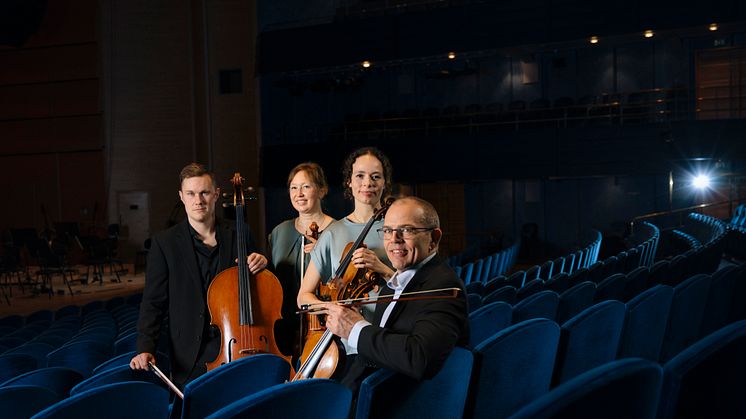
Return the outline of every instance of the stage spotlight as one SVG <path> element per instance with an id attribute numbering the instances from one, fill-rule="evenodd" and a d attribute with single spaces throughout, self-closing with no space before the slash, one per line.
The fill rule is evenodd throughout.
<path id="1" fill-rule="evenodd" d="M 710 176 L 709 176 L 705 174 L 700 174 L 696 176 L 695 176 L 692 181 L 692 186 L 693 186 L 698 189 L 703 190 L 709 188 L 711 181 Z"/>

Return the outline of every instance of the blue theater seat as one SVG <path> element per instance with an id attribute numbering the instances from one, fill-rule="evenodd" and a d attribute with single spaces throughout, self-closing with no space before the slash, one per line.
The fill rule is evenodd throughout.
<path id="1" fill-rule="evenodd" d="M 182 418 L 203 418 L 234 402 L 278 384 L 282 384 L 289 379 L 290 366 L 286 360 L 271 354 L 260 354 L 252 356 L 241 358 L 210 371 L 187 384 L 184 389 L 184 398 L 182 408 Z"/>
<path id="2" fill-rule="evenodd" d="M 35 357 L 27 354 L 16 353 L 14 354 L 6 354 L 0 355 L 0 382 L 3 382 L 25 372 L 31 371 L 37 368 L 38 364 Z"/>
<path id="3" fill-rule="evenodd" d="M 557 316 L 557 321 L 560 325 L 565 322 L 593 304 L 596 289 L 596 285 L 590 281 L 586 281 L 575 285 L 560 294 L 560 298 Z"/>
<path id="4" fill-rule="evenodd" d="M 657 362 L 660 356 L 664 336 L 673 295 L 673 288 L 665 285 L 658 285 L 641 293 L 626 304 L 626 311 L 625 322 L 619 347 L 617 358 L 638 357 Z"/>
<path id="5" fill-rule="evenodd" d="M 127 382 L 104 385 L 72 396 L 53 405 L 33 416 L 33 419 L 48 419 L 88 418 L 97 417 L 111 419 L 151 418 L 165 418 L 168 414 L 168 392 L 164 389 L 151 383 L 143 382 Z"/>
<path id="6" fill-rule="evenodd" d="M 352 395 L 349 389 L 335 381 L 323 379 L 308 379 L 274 386 L 241 399 L 206 417 L 210 419 L 237 418 L 314 418 L 347 419 L 350 411 Z"/>
<path id="7" fill-rule="evenodd" d="M 70 390 L 83 379 L 82 375 L 76 371 L 69 368 L 61 367 L 49 367 L 35 370 L 19 375 L 1 384 L 0 387 L 24 385 L 30 385 L 44 387 L 54 392 L 57 397 L 56 401 L 64 399 L 70 395 Z"/>
<path id="8" fill-rule="evenodd" d="M 607 300 L 611 300 L 624 301 L 625 289 L 627 280 L 625 274 L 617 273 L 609 276 L 597 284 L 594 298 L 595 302 L 599 302 Z"/>
<path id="9" fill-rule="evenodd" d="M 57 402 L 57 395 L 50 390 L 41 386 L 27 385 L 18 385 L 0 388 L 0 410 L 4 419 L 26 419 L 40 411 Z"/>
<path id="10" fill-rule="evenodd" d="M 559 302 L 559 295 L 553 291 L 546 290 L 537 293 L 530 296 L 518 303 L 513 307 L 512 322 L 514 324 L 527 320 L 535 318 L 545 318 L 551 320 L 555 320 L 557 313 Z"/>
<path id="11" fill-rule="evenodd" d="M 648 288 L 647 285 L 649 270 L 647 267 L 639 267 L 626 274 L 625 295 L 625 302 L 629 301 Z"/>
<path id="12" fill-rule="evenodd" d="M 512 308 L 510 304 L 504 302 L 498 301 L 483 306 L 469 315 L 470 337 L 470 347 L 474 348 L 479 344 L 499 331 L 511 325 L 512 315 Z"/>
<path id="13" fill-rule="evenodd" d="M 687 348 L 664 364 L 664 376 L 658 419 L 684 418 L 746 418 L 746 377 L 746 321 L 739 321 L 717 331 Z"/>
<path id="14" fill-rule="evenodd" d="M 704 313 L 705 306 L 710 283 L 710 275 L 700 274 L 692 277 L 674 287 L 674 292 L 660 359 L 659 362 L 665 363 L 698 339 Z"/>
<path id="15" fill-rule="evenodd" d="M 515 302 L 517 293 L 516 289 L 512 286 L 506 285 L 496 290 L 491 292 L 483 297 L 482 302 L 483 306 L 489 304 L 493 302 L 502 301 L 512 304 Z"/>
<path id="16" fill-rule="evenodd" d="M 565 418 L 646 419 L 655 419 L 661 384 L 661 367 L 655 363 L 646 360 L 631 358 L 616 361 L 597 367 L 578 376 L 557 387 L 511 416 L 514 419 Z"/>
<path id="17" fill-rule="evenodd" d="M 560 332 L 559 326 L 555 322 L 545 319 L 531 319 L 502 330 L 475 347 L 475 363 L 465 417 L 470 418 L 504 418 L 549 391 Z"/>
<path id="18" fill-rule="evenodd" d="M 70 394 L 74 395 L 109 384 L 116 383 L 136 381 L 141 382 L 149 382 L 160 387 L 167 389 L 166 385 L 151 371 L 135 370 L 131 369 L 128 365 L 121 365 L 103 371 L 95 375 L 88 377 L 76 385 L 70 390 Z"/>
<path id="19" fill-rule="evenodd" d="M 384 369 L 377 371 L 365 379 L 361 384 L 357 401 L 355 419 L 388 419 L 421 417 L 426 418 L 457 418 L 463 415 L 473 364 L 472 352 L 463 348 L 456 347 L 451 353 L 440 371 L 431 379 L 418 382 L 411 378 Z"/>
<path id="20" fill-rule="evenodd" d="M 625 315 L 625 306 L 621 302 L 609 300 L 597 304 L 586 309 L 562 325 L 560 341 L 553 379 L 554 385 L 558 385 L 586 371 L 616 359 L 617 352 Z"/>
<path id="21" fill-rule="evenodd" d="M 728 318 L 731 307 L 731 302 L 733 291 L 739 273 L 736 265 L 731 265 L 716 272 L 712 275 L 701 327 L 700 332 L 700 337 L 704 337 L 721 328 L 728 323 Z"/>

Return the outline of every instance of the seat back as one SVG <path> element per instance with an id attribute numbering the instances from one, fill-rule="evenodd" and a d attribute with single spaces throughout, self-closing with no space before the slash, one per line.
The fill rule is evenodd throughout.
<path id="1" fill-rule="evenodd" d="M 165 418 L 168 414 L 168 391 L 154 384 L 143 382 L 126 382 L 110 384 L 79 393 L 53 405 L 33 416 L 34 419 L 51 418 L 66 418 L 101 417 L 116 419 L 139 418 Z"/>
<path id="2" fill-rule="evenodd" d="M 557 321 L 560 325 L 565 322 L 593 304 L 596 289 L 596 285 L 590 281 L 586 281 L 575 285 L 560 294 L 560 298 L 557 316 Z"/>
<path id="3" fill-rule="evenodd" d="M 96 388 L 110 384 L 115 383 L 138 381 L 139 382 L 148 382 L 163 388 L 167 389 L 166 385 L 152 372 L 141 370 L 133 370 L 127 365 L 121 365 L 100 372 L 85 379 L 76 385 L 70 390 L 70 394 L 74 395 Z"/>
<path id="4" fill-rule="evenodd" d="M 88 341 L 84 340 L 66 344 L 47 355 L 47 366 L 65 366 L 76 370 L 86 377 L 90 376 L 94 368 L 109 358 L 111 353 L 110 346 L 96 341 Z"/>
<path id="5" fill-rule="evenodd" d="M 560 384 L 584 372 L 615 359 L 624 322 L 625 308 L 623 303 L 611 300 L 607 300 L 586 309 L 565 323 L 561 327 L 561 335 L 553 381 L 555 385 Z"/>
<path id="6" fill-rule="evenodd" d="M 651 419 L 655 418 L 660 390 L 662 373 L 659 365 L 650 361 L 635 358 L 618 360 L 595 368 L 574 378 L 554 389 L 517 412 L 511 419 L 566 418 L 634 418 Z"/>
<path id="7" fill-rule="evenodd" d="M 625 286 L 625 302 L 629 301 L 644 291 L 647 287 L 647 282 L 649 273 L 649 269 L 646 267 L 638 267 L 627 274 L 626 278 L 627 278 Z"/>
<path id="8" fill-rule="evenodd" d="M 512 323 L 515 324 L 529 319 L 538 318 L 546 318 L 550 320 L 555 320 L 559 303 L 559 295 L 553 291 L 546 290 L 537 293 L 528 297 L 513 307 Z"/>
<path id="9" fill-rule="evenodd" d="M 57 402 L 59 399 L 54 392 L 44 387 L 31 385 L 14 385 L 0 388 L 0 410 L 4 419 L 25 419 L 30 417 L 40 411 Z"/>
<path id="10" fill-rule="evenodd" d="M 367 377 L 361 384 L 357 401 L 355 418 L 358 419 L 427 417 L 432 419 L 462 417 L 464 410 L 473 362 L 472 352 L 456 346 L 451 353 L 440 371 L 431 379 L 418 382 L 411 378 L 382 369 Z"/>
<path id="11" fill-rule="evenodd" d="M 493 302 L 502 301 L 512 304 L 515 302 L 517 293 L 515 287 L 508 285 L 506 285 L 496 290 L 491 292 L 485 296 L 482 300 L 482 304 L 485 305 L 489 304 Z"/>
<path id="12" fill-rule="evenodd" d="M 78 372 L 69 368 L 61 367 L 48 367 L 27 372 L 11 379 L 1 384 L 0 387 L 27 385 L 40 386 L 48 389 L 55 393 L 57 400 L 62 400 L 70 395 L 70 390 L 77 384 L 83 380 L 83 376 Z"/>
<path id="13" fill-rule="evenodd" d="M 710 281 L 710 276 L 705 274 L 699 274 L 688 279 L 675 287 L 662 349 L 661 353 L 660 362 L 665 362 L 669 360 L 698 339 L 703 317 Z"/>
<path id="14" fill-rule="evenodd" d="M 483 306 L 469 315 L 470 347 L 474 348 L 480 343 L 506 327 L 510 326 L 512 317 L 512 307 L 507 303 L 499 301 Z"/>
<path id="15" fill-rule="evenodd" d="M 560 332 L 559 326 L 555 322 L 545 319 L 532 319 L 512 326 L 497 333 L 475 347 L 475 363 L 465 417 L 476 417 L 504 418 L 549 391 Z"/>
<path id="16" fill-rule="evenodd" d="M 736 266 L 728 266 L 718 271 L 712 275 L 701 327 L 700 332 L 700 337 L 704 337 L 726 325 L 728 322 L 728 317 L 730 310 L 732 296 L 738 273 Z"/>
<path id="17" fill-rule="evenodd" d="M 743 399 L 746 394 L 746 359 L 743 355 L 746 351 L 746 321 L 739 321 L 717 331 L 692 345 L 664 364 L 664 377 L 661 396 L 661 403 L 658 417 L 662 419 L 679 418 L 746 418 L 746 404 Z"/>
<path id="18" fill-rule="evenodd" d="M 476 293 L 468 293 L 467 296 L 467 304 L 468 312 L 472 312 L 478 309 L 482 306 L 482 298 L 480 294 Z"/>
<path id="19" fill-rule="evenodd" d="M 594 300 L 597 302 L 608 300 L 624 301 L 626 281 L 626 275 L 618 273 L 607 277 L 597 285 Z"/>
<path id="20" fill-rule="evenodd" d="M 12 354 L 8 354 L 0 355 L 0 382 L 3 382 L 23 373 L 36 369 L 38 365 L 36 358 L 32 355 L 19 353 L 14 353 Z"/>
<path id="21" fill-rule="evenodd" d="M 286 381 L 290 373 L 290 366 L 288 362 L 278 356 L 270 354 L 259 354 L 253 356 L 241 358 L 211 371 L 190 382 L 185 386 L 182 410 L 182 418 L 202 418 L 207 416 L 227 405 L 250 395 Z"/>
<path id="22" fill-rule="evenodd" d="M 673 295 L 673 288 L 661 284 L 643 292 L 626 304 L 625 322 L 619 347 L 617 358 L 638 357 L 657 362 L 660 356 L 664 336 Z"/>

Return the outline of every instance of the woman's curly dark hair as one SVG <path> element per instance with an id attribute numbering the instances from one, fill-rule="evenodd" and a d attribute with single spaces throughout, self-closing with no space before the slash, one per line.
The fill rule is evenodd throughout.
<path id="1" fill-rule="evenodd" d="M 354 199 L 350 188 L 352 173 L 352 167 L 357 158 L 364 155 L 372 155 L 380 161 L 383 168 L 383 174 L 385 182 L 384 189 L 384 197 L 392 192 L 392 175 L 393 169 L 389 160 L 380 150 L 374 147 L 364 147 L 356 150 L 349 154 L 344 161 L 343 170 L 343 185 L 345 198 Z"/>

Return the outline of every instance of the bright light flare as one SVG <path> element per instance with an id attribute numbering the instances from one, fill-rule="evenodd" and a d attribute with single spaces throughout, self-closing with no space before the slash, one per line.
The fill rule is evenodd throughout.
<path id="1" fill-rule="evenodd" d="M 693 186 L 698 189 L 703 190 L 709 188 L 711 183 L 711 180 L 709 176 L 704 174 L 700 174 L 696 176 L 695 176 L 692 181 L 692 186 Z"/>

